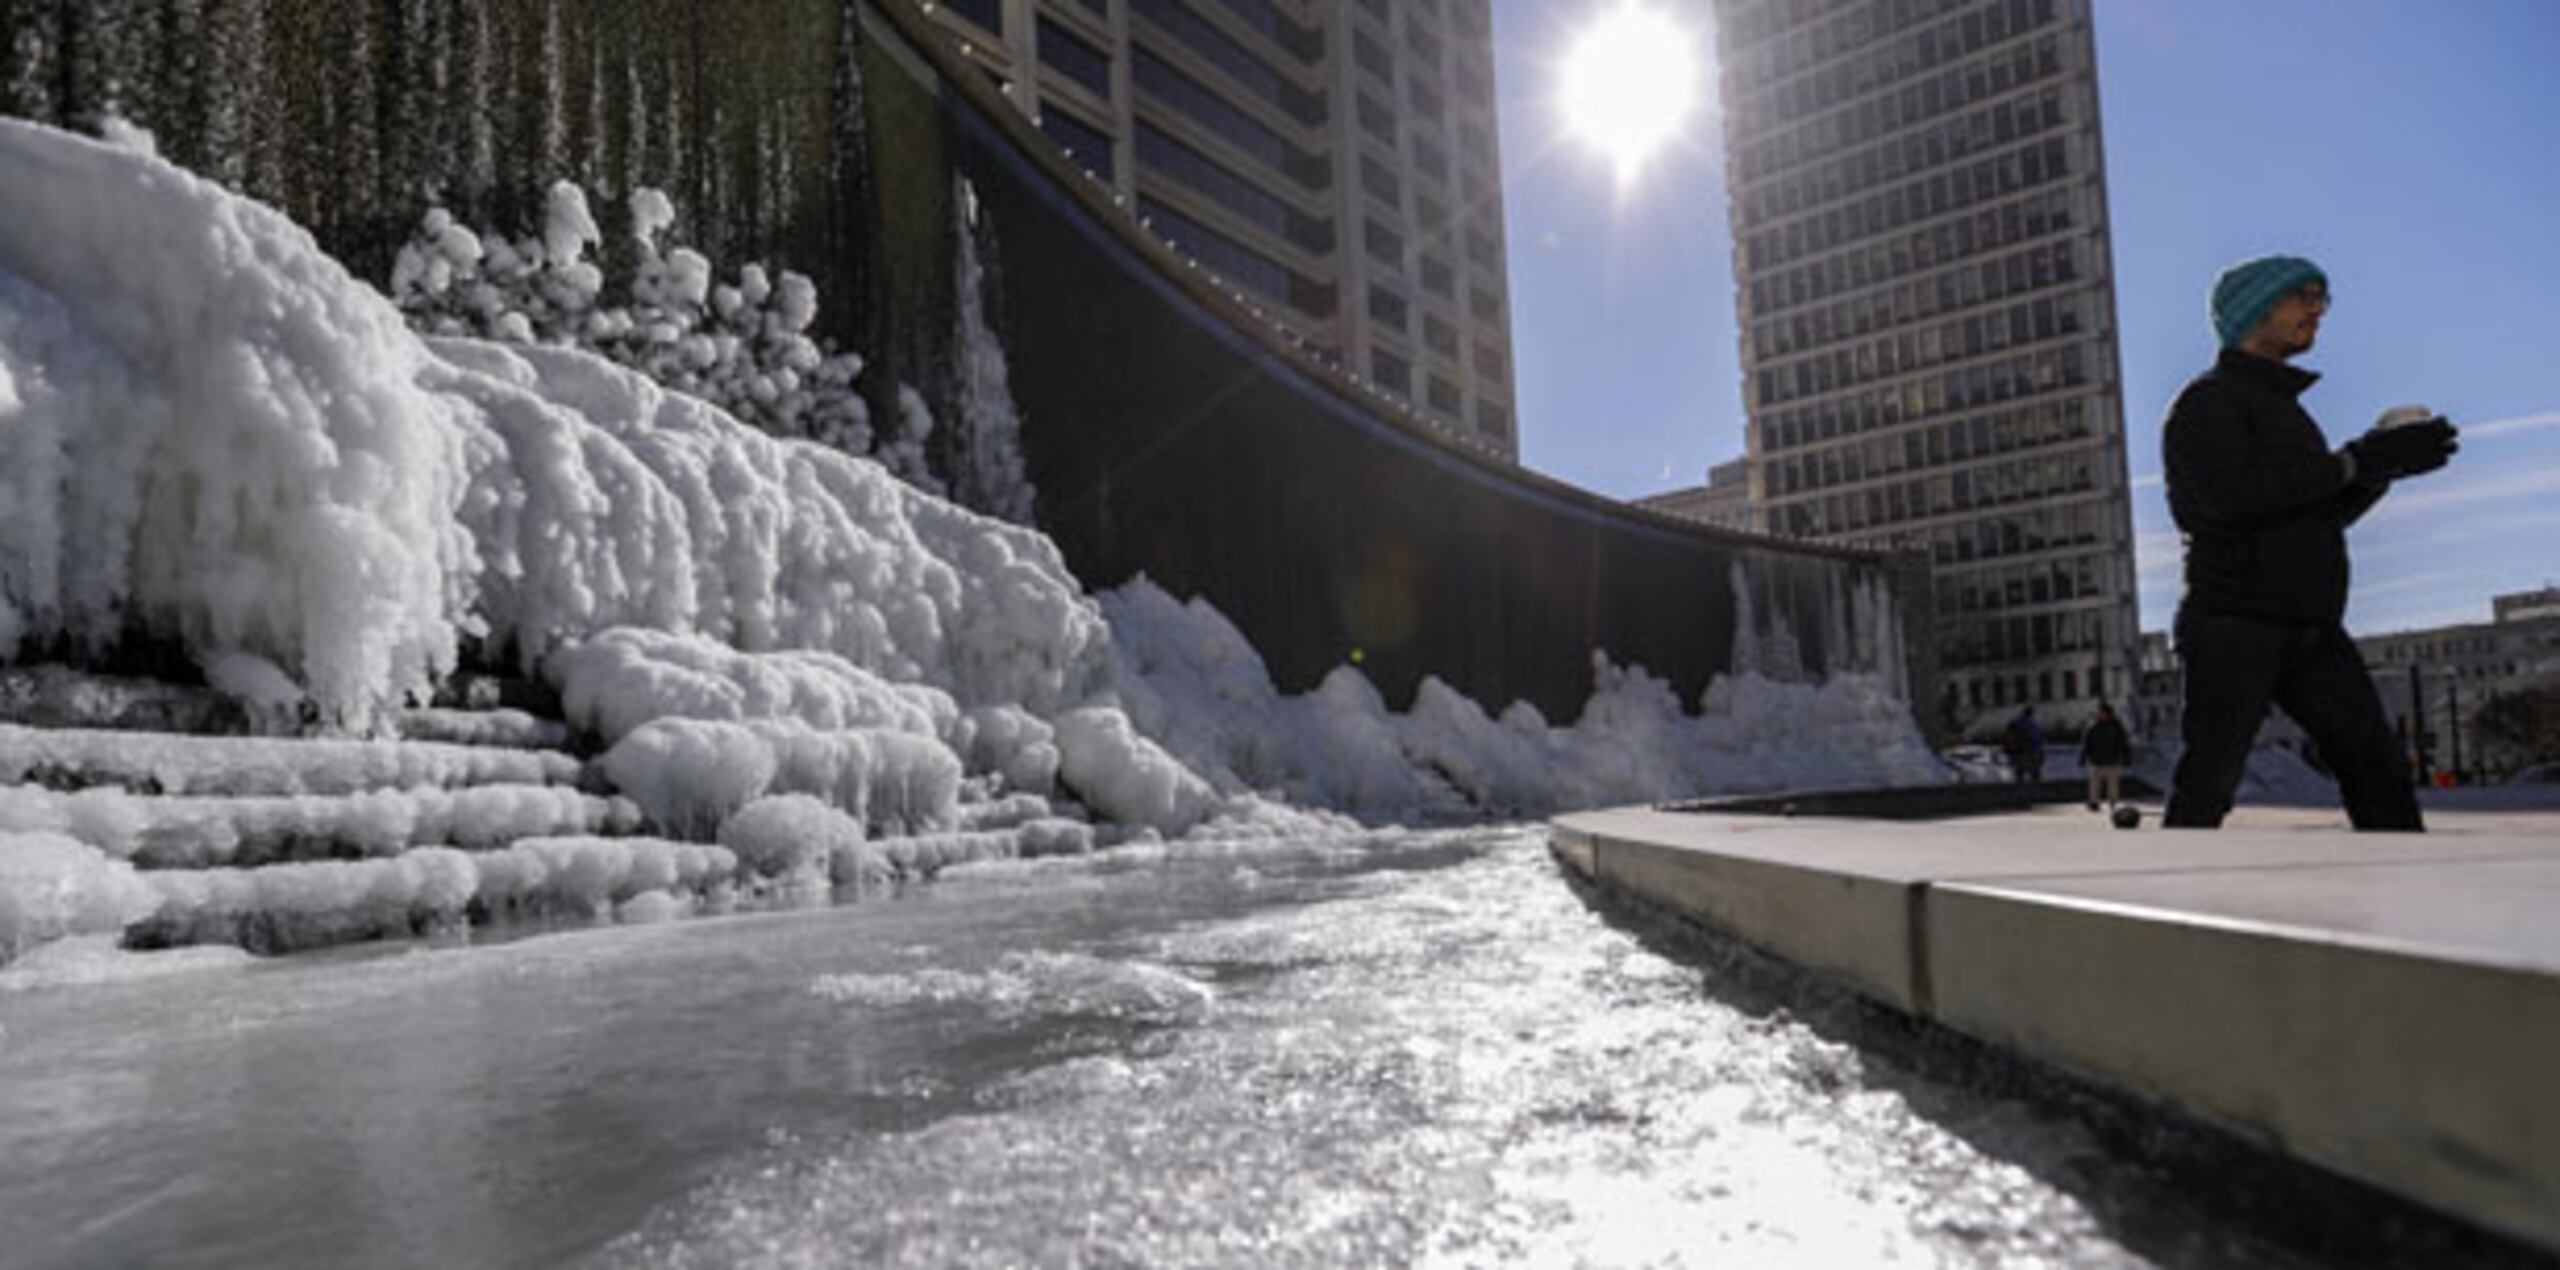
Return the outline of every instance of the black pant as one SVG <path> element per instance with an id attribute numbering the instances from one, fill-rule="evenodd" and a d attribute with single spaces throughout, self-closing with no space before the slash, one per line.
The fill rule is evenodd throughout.
<path id="1" fill-rule="evenodd" d="M 2358 649 L 2338 624 L 2290 624 L 2217 614 L 2180 612 L 2175 638 L 2185 673 L 2184 749 L 2163 821 L 2169 827 L 2217 827 L 2228 812 L 2256 734 L 2271 703 L 2283 709 L 2310 737 L 2336 776 L 2350 820 L 2358 830 L 2424 830 L 2407 768 Z"/>

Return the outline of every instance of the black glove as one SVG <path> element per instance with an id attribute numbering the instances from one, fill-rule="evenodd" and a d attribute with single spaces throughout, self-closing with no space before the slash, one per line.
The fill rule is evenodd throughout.
<path id="1" fill-rule="evenodd" d="M 2359 479 L 2394 480 L 2443 468 L 2458 449 L 2457 432 L 2452 424 L 2440 416 L 2420 422 L 2387 428 L 2377 427 L 2344 447 L 2354 458 L 2356 473 Z"/>

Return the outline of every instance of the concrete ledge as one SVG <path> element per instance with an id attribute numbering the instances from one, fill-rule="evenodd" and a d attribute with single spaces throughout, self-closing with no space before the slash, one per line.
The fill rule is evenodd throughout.
<path id="1" fill-rule="evenodd" d="M 1894 1007 L 2177 1109 L 2288 1154 L 2556 1251 L 2560 1244 L 2560 977 L 2560 818 L 2438 823 L 2430 836 L 2356 835 L 2333 830 L 2334 814 L 2284 813 L 2221 834 L 2117 833 L 2076 808 L 1920 824 L 1675 812 L 1641 807 L 1560 817 L 1551 831 L 1559 859 L 1597 882 L 1668 907 L 1835 978 Z"/>

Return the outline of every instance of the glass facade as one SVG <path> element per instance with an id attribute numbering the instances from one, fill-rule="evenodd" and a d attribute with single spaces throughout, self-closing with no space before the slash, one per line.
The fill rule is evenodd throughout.
<path id="1" fill-rule="evenodd" d="M 1102 178 L 1165 239 L 1250 297 L 1318 356 L 1371 383 L 1418 424 L 1478 452 L 1516 462 L 1489 0 L 1303 4 L 1290 0 L 987 0 L 933 10 L 981 65 L 1077 164 Z"/>
<path id="2" fill-rule="evenodd" d="M 1979 734 L 2027 704 L 2067 727 L 2106 699 L 2123 706 L 2135 687 L 2136 612 L 2110 255 L 2089 0 L 1719 0 L 1717 11 L 1748 435 L 1750 517 L 1767 532 L 1927 553 L 1933 565 L 1943 723 Z"/>

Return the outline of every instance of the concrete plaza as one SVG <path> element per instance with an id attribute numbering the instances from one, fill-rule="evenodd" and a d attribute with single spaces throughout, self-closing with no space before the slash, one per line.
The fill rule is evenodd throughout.
<path id="1" fill-rule="evenodd" d="M 2334 808 L 2243 808 L 2220 833 L 2161 832 L 2153 808 L 2140 831 L 2119 831 L 2076 804 L 1924 822 L 1627 808 L 1563 816 L 1552 823 L 1553 850 L 1571 867 L 1602 884 L 1664 906 L 1842 981 L 1893 1007 L 2219 1125 L 2263 1145 L 2551 1249 L 2560 1250 L 2560 813 L 2489 792 L 2433 802 L 2428 835 L 2354 835 Z"/>

